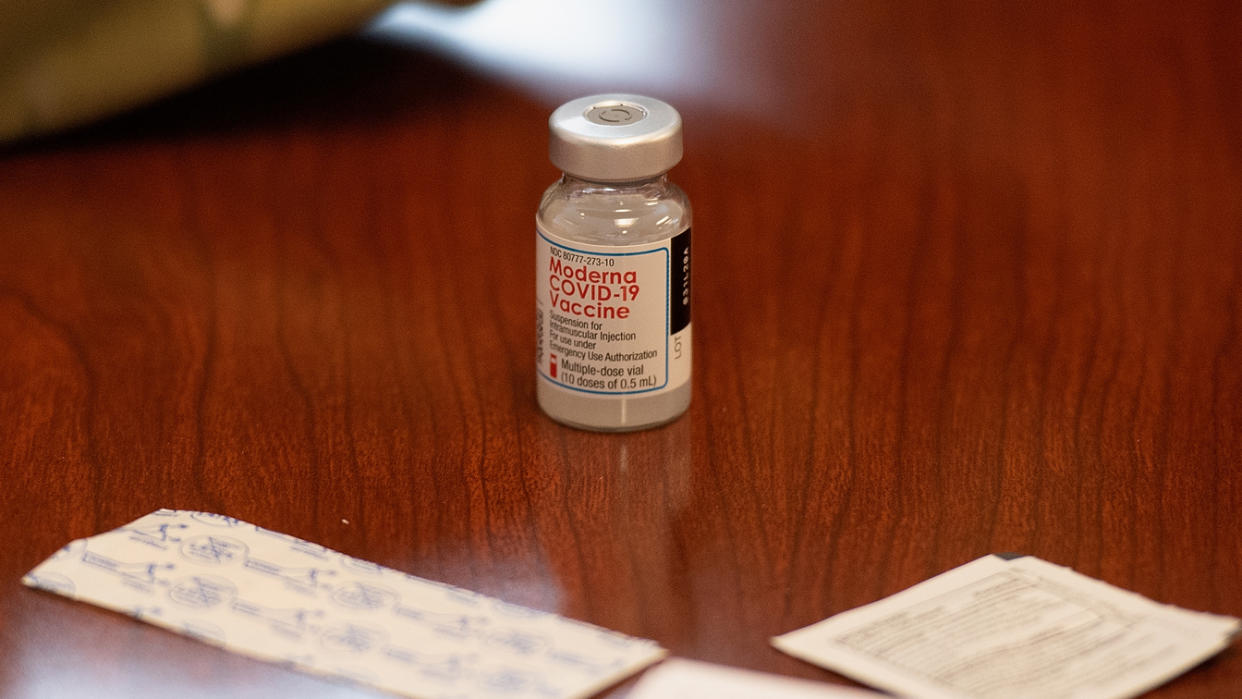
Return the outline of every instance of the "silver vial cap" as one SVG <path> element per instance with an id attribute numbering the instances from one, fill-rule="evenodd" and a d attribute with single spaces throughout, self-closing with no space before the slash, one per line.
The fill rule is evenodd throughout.
<path id="1" fill-rule="evenodd" d="M 549 120 L 550 134 L 549 151 L 551 162 L 567 174 L 583 179 L 604 182 L 619 182 L 650 178 L 666 172 L 679 162 L 682 156 L 682 122 L 679 114 L 671 105 L 654 98 L 630 94 L 602 94 L 572 100 L 555 109 Z"/>

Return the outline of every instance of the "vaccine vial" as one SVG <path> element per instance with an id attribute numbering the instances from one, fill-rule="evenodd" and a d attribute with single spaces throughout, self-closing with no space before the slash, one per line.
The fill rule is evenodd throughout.
<path id="1" fill-rule="evenodd" d="M 574 427 L 605 431 L 637 430 L 670 422 L 685 412 L 691 398 L 691 209 L 687 197 L 666 175 L 682 158 L 682 121 L 676 110 L 663 101 L 639 95 L 609 94 L 574 99 L 558 108 L 550 117 L 550 159 L 564 175 L 545 191 L 536 216 L 536 375 L 538 404 L 551 418 Z"/>

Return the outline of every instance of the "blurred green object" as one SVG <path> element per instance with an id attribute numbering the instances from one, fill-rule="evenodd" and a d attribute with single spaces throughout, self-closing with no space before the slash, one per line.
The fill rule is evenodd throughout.
<path id="1" fill-rule="evenodd" d="M 200 81 L 212 75 L 293 50 L 354 29 L 389 4 L 392 0 L 90 0 L 0 0 L 0 143 L 81 124 L 151 100 Z"/>

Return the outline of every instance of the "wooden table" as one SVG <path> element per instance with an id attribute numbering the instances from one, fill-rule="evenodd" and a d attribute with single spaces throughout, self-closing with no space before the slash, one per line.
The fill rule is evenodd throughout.
<path id="1" fill-rule="evenodd" d="M 1027 552 L 1178 606 L 1242 616 L 1242 4 L 1025 4 L 683 3 L 667 0 L 632 11 L 575 9 L 567 21 L 510 26 L 513 46 L 466 36 L 459 17 L 415 25 L 403 41 L 357 36 L 238 75 L 82 132 L 8 148 L 0 165 L 0 695 L 19 697 L 357 696 L 365 693 L 217 651 L 126 618 L 21 587 L 20 576 L 67 541 L 113 528 L 161 506 L 222 512 L 402 570 L 656 640 L 678 655 L 834 682 L 849 681 L 773 651 L 767 638 L 883 596 L 991 551 Z M 556 173 L 546 159 L 546 116 L 562 99 L 612 88 L 649 92 L 675 103 L 686 120 L 686 159 L 672 174 L 695 203 L 695 393 L 689 415 L 663 428 L 624 436 L 561 428 L 538 412 L 533 392 L 533 208 Z M 1236 647 L 1155 693 L 1159 697 L 1242 696 L 1242 655 Z M 576 41 L 562 54 L 541 53 L 572 32 Z"/>

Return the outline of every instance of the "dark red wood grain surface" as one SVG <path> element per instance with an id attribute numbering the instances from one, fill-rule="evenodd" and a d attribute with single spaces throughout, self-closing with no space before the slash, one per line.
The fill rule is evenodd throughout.
<path id="1" fill-rule="evenodd" d="M 390 566 L 658 641 L 677 655 L 835 682 L 849 681 L 772 651 L 767 638 L 894 592 L 991 551 L 1024 551 L 1177 606 L 1242 616 L 1242 7 L 1234 3 L 795 3 L 647 3 L 630 17 L 649 70 L 572 72 L 575 63 L 482 58 L 458 37 L 350 38 L 226 79 L 84 131 L 7 148 L 0 160 L 0 694 L 17 697 L 350 696 L 366 693 L 227 654 L 125 618 L 21 587 L 20 576 L 69 540 L 111 529 L 159 507 L 215 510 Z M 690 413 L 669 427 L 624 436 L 562 428 L 539 413 L 533 394 L 533 208 L 556 173 L 546 160 L 546 116 L 561 99 L 611 88 L 651 92 L 679 106 L 686 123 L 686 159 L 672 174 L 695 203 L 695 392 Z M 1242 696 L 1242 653 L 1236 647 L 1156 692 L 1161 697 Z M 666 20 L 686 33 L 642 43 L 644 30 Z M 624 33 L 629 25 L 612 16 L 580 30 Z"/>

